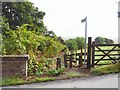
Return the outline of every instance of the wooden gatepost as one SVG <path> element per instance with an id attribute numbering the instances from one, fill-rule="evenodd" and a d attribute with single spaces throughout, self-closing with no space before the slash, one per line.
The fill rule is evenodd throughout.
<path id="1" fill-rule="evenodd" d="M 87 54 L 88 52 L 87 57 L 87 69 L 90 69 L 91 61 L 91 47 L 92 41 L 92 37 L 88 37 L 88 49 Z"/>
<path id="2" fill-rule="evenodd" d="M 66 69 L 67 67 L 67 54 L 64 54 L 64 65 Z"/>

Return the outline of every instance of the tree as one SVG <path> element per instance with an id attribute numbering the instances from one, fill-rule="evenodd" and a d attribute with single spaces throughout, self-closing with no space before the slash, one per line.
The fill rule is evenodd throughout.
<path id="1" fill-rule="evenodd" d="M 71 51 L 75 50 L 75 52 L 78 48 L 77 43 L 74 39 L 68 39 L 70 40 L 66 40 L 65 42 L 69 50 Z"/>
<path id="2" fill-rule="evenodd" d="M 106 44 L 113 44 L 115 42 L 111 39 L 105 38 L 104 37 Z"/>
<path id="3" fill-rule="evenodd" d="M 6 37 L 7 36 L 6 31 L 7 33 L 10 29 L 8 21 L 8 19 L 4 17 L 0 16 L 0 20 L 2 20 L 0 27 L 1 30 L 2 28 L 2 35 L 3 33 Z"/>
<path id="4" fill-rule="evenodd" d="M 77 43 L 78 49 L 79 50 L 82 48 L 80 47 L 84 47 L 84 43 L 85 41 L 84 37 L 76 37 L 75 39 Z"/>
<path id="5" fill-rule="evenodd" d="M 44 32 L 45 37 L 46 36 L 50 36 L 48 37 L 54 38 L 56 36 L 54 32 L 52 31 L 48 31 Z"/>
<path id="6" fill-rule="evenodd" d="M 16 29 L 16 26 L 21 26 L 23 24 L 33 24 L 36 29 L 37 32 L 42 32 L 44 31 L 44 27 L 43 18 L 45 16 L 45 12 L 39 11 L 38 12 L 38 8 L 33 6 L 34 5 L 30 2 L 2 2 L 2 16 L 8 19 L 7 21 L 8 21 L 11 31 L 12 30 Z"/>
<path id="7" fill-rule="evenodd" d="M 101 37 L 96 37 L 95 39 L 95 43 L 100 44 L 106 44 L 105 41 L 105 39 Z"/>
<path id="8" fill-rule="evenodd" d="M 3 26 L 2 31 L 3 29 L 3 34 L 7 36 L 7 33 L 6 32 L 10 30 L 14 30 L 18 27 L 22 26 L 24 24 L 30 24 L 27 26 L 29 31 L 30 30 L 37 32 L 35 33 L 37 34 L 44 34 L 45 36 L 49 36 L 51 38 L 55 38 L 53 39 L 57 40 L 57 37 L 53 31 L 48 31 L 47 27 L 45 25 L 44 27 L 43 19 L 45 15 L 45 12 L 39 11 L 38 8 L 33 5 L 33 3 L 29 2 L 3 2 L 2 5 L 2 17 L 0 18 L 3 18 L 3 22 L 4 22 L 2 26 Z"/>
<path id="9" fill-rule="evenodd" d="M 33 6 L 33 4 L 29 2 L 2 2 L 2 8 L 3 6 L 2 12 L 2 16 L 1 14 L 0 18 L 2 21 L 0 28 L 2 28 L 3 33 L 0 33 L 0 41 L 1 39 L 2 43 L 0 43 L 0 53 L 3 55 L 24 55 L 28 54 L 30 57 L 29 61 L 28 62 L 28 71 L 29 75 L 33 75 L 34 74 L 38 75 L 42 75 L 43 71 L 49 71 L 45 69 L 47 68 L 48 70 L 50 66 L 54 64 L 50 62 L 52 61 L 53 62 L 55 61 L 53 59 L 49 60 L 45 59 L 51 57 L 51 58 L 55 57 L 59 55 L 61 51 L 63 51 L 67 48 L 65 45 L 61 44 L 61 42 L 58 38 L 53 31 L 48 31 L 46 27 L 43 22 L 43 18 L 45 14 L 44 12 L 40 11 L 38 11 L 38 8 Z"/>
<path id="10" fill-rule="evenodd" d="M 115 42 L 111 39 L 109 39 L 110 43 L 113 44 Z"/>
<path id="11" fill-rule="evenodd" d="M 58 38 L 58 42 L 59 41 L 63 44 L 65 45 L 65 42 L 61 36 L 59 36 Z"/>

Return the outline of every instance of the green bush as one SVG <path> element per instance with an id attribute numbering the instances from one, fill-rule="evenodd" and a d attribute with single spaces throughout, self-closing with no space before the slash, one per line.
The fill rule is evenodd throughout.
<path id="1" fill-rule="evenodd" d="M 64 73 L 65 69 L 63 66 L 62 68 L 58 68 L 57 70 L 60 74 Z"/>
<path id="2" fill-rule="evenodd" d="M 52 68 L 52 64 L 53 66 L 55 61 L 54 59 L 48 59 L 44 57 L 42 57 L 39 59 L 37 61 L 35 57 L 32 58 L 30 58 L 30 60 L 28 62 L 28 75 L 32 75 L 41 76 L 44 74 L 46 74 L 47 71 L 51 68 Z"/>
<path id="3" fill-rule="evenodd" d="M 59 75 L 59 72 L 55 69 L 50 70 L 48 71 L 48 75 L 49 75 L 52 76 L 50 75 L 54 76 Z"/>
<path id="4" fill-rule="evenodd" d="M 65 68 L 60 68 L 56 70 L 56 69 L 49 70 L 47 74 L 47 75 L 51 76 L 55 76 L 61 74 L 65 71 Z"/>

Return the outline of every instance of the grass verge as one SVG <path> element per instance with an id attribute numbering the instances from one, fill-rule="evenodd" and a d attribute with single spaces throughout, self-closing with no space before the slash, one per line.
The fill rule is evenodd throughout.
<path id="1" fill-rule="evenodd" d="M 12 77 L 8 78 L 2 78 L 1 82 L 2 81 L 0 84 L 0 86 L 4 86 L 13 85 L 18 85 L 24 83 L 24 80 L 22 78 L 16 77 Z"/>
<path id="2" fill-rule="evenodd" d="M 101 75 L 105 74 L 116 73 L 120 72 L 120 63 L 115 63 L 117 64 L 106 65 L 108 66 L 100 66 L 92 68 L 91 67 L 91 72 L 96 75 Z"/>
<path id="3" fill-rule="evenodd" d="M 78 77 L 86 77 L 88 75 L 86 74 L 82 74 L 75 72 L 70 72 L 66 74 L 67 78 L 71 78 Z"/>
<path id="4" fill-rule="evenodd" d="M 69 72 L 67 73 L 62 75 L 56 76 L 47 76 L 39 77 L 33 76 L 29 76 L 25 78 L 16 77 L 6 78 L 2 78 L 2 84 L 1 82 L 0 86 L 6 86 L 15 85 L 19 85 L 33 83 L 45 82 L 50 81 L 61 80 L 65 79 L 63 80 L 77 77 L 85 77 L 88 75 L 86 74 L 80 74 L 77 72 Z"/>
<path id="5" fill-rule="evenodd" d="M 2 78 L 2 83 L 0 83 L 0 86 L 4 86 L 13 85 L 18 85 L 31 83 L 44 82 L 56 80 L 55 78 L 49 77 L 44 78 L 36 77 L 28 79 L 24 79 L 19 77 L 13 77 L 9 78 Z"/>
<path id="6" fill-rule="evenodd" d="M 73 77 L 80 76 L 80 74 L 72 72 L 67 74 L 65 74 L 69 77 Z"/>

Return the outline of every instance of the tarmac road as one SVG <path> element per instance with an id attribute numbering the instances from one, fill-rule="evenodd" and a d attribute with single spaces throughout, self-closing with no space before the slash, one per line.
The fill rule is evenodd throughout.
<path id="1" fill-rule="evenodd" d="M 106 75 L 98 76 L 90 77 L 84 78 L 86 77 L 82 78 L 77 78 L 66 80 L 50 81 L 51 82 L 36 83 L 28 84 L 13 86 L 8 86 L 3 88 L 118 88 L 118 74 L 108 74 L 110 75 Z"/>

